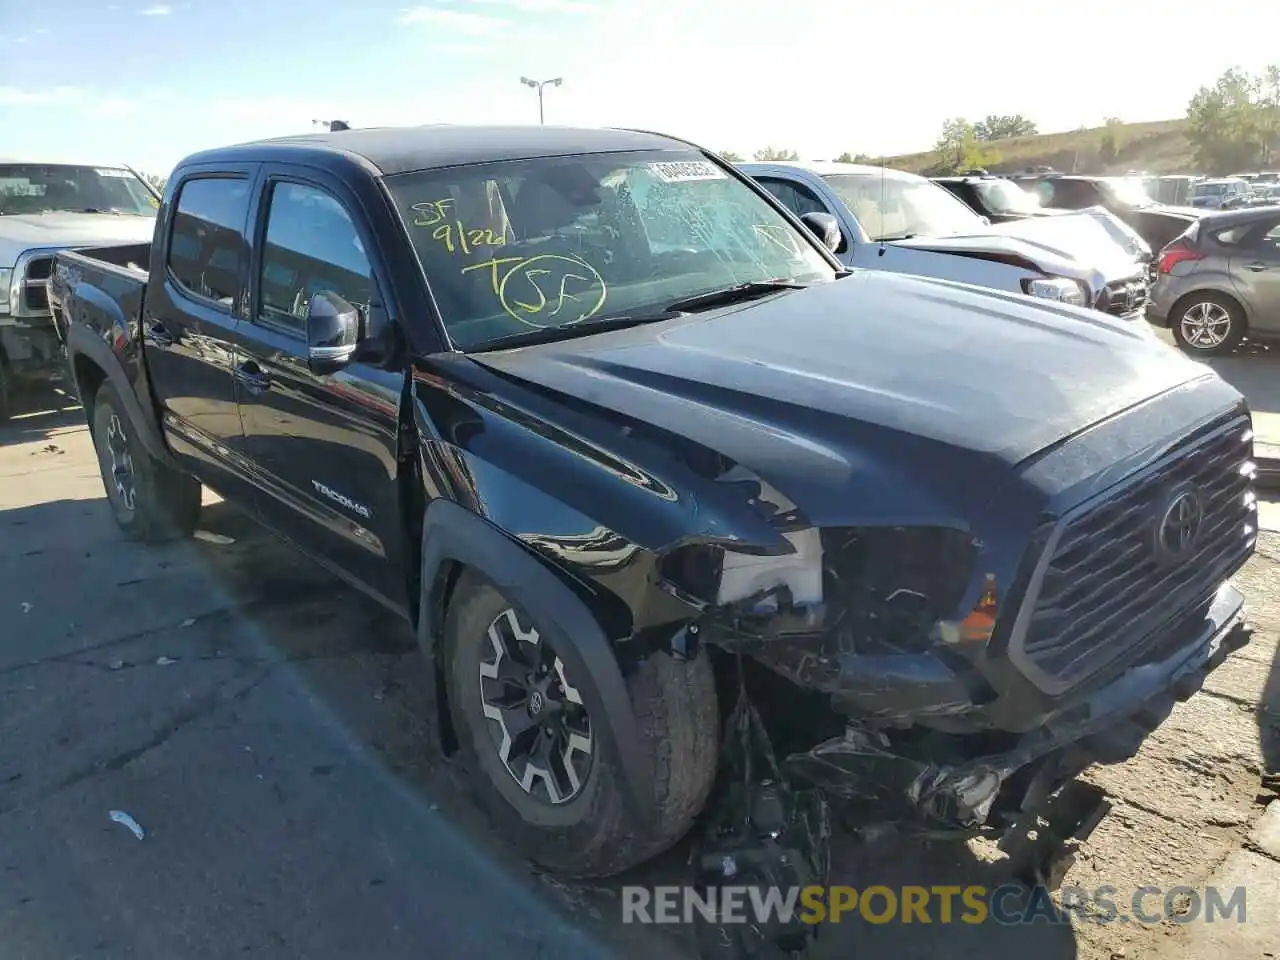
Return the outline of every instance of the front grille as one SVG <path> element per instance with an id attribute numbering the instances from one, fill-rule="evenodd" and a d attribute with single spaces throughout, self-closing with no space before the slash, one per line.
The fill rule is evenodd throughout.
<path id="1" fill-rule="evenodd" d="M 1126 316 L 1135 314 L 1145 308 L 1149 296 L 1150 274 L 1135 279 L 1115 282 L 1106 285 L 1095 303 L 1095 308 L 1117 316 Z"/>
<path id="2" fill-rule="evenodd" d="M 1065 517 L 1048 547 L 1052 554 L 1026 600 L 1035 606 L 1013 642 L 1020 647 L 1024 669 L 1035 683 L 1050 692 L 1059 692 L 1090 676 L 1145 641 L 1170 618 L 1198 609 L 1247 560 L 1256 538 L 1251 432 L 1248 417 L 1239 417 L 1182 446 L 1150 468 Z M 1166 509 L 1180 491 L 1195 491 L 1203 511 L 1198 533 L 1180 557 L 1162 554 L 1157 534 Z"/>

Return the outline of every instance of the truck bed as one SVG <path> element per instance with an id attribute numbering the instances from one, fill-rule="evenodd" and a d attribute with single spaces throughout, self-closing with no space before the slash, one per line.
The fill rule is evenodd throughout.
<path id="1" fill-rule="evenodd" d="M 144 265 L 149 262 L 150 242 L 58 251 L 49 285 L 49 303 L 58 337 L 66 344 L 71 324 L 90 327 L 95 337 L 102 338 L 109 332 L 128 336 L 132 333 L 131 320 L 140 316 L 148 273 Z"/>

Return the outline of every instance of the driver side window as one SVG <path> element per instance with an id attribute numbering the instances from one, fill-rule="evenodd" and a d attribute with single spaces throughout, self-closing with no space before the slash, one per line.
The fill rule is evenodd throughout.
<path id="1" fill-rule="evenodd" d="M 329 193 L 308 185 L 284 181 L 276 183 L 271 191 L 266 234 L 261 260 L 259 321 L 301 335 L 305 332 L 308 301 L 316 292 L 331 292 L 366 311 L 373 293 L 372 269 L 354 223 L 342 205 Z"/>
<path id="2" fill-rule="evenodd" d="M 785 206 L 798 216 L 808 213 L 824 213 L 829 212 L 818 197 L 804 185 L 781 179 L 761 177 L 756 180 Z"/>

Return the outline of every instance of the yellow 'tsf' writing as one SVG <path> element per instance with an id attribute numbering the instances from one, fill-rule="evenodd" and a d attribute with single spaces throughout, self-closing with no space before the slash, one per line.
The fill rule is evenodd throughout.
<path id="1" fill-rule="evenodd" d="M 579 322 L 597 313 L 605 303 L 607 292 L 605 281 L 596 269 L 581 259 L 568 256 L 545 254 L 528 258 L 518 257 L 495 258 L 464 267 L 460 272 L 464 274 L 475 270 L 488 269 L 493 290 L 504 312 L 518 321 L 537 328 L 547 325 L 543 320 L 567 324 Z"/>
<path id="2" fill-rule="evenodd" d="M 415 215 L 412 223 L 417 227 L 435 227 L 431 236 L 442 243 L 449 253 L 461 252 L 468 255 L 477 247 L 490 246 L 503 246 L 508 242 L 505 233 L 496 233 L 490 228 L 467 228 L 461 219 L 446 221 L 450 216 L 454 201 L 451 197 L 411 205 Z"/>

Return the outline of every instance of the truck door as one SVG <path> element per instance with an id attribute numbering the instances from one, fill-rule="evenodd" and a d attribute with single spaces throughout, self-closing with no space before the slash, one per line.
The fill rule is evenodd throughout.
<path id="1" fill-rule="evenodd" d="M 232 336 L 246 297 L 248 269 L 248 247 L 245 234 L 254 171 L 253 167 L 206 169 L 189 167 L 174 191 L 171 210 L 155 241 L 141 325 L 143 348 L 151 386 L 161 410 L 164 432 L 177 458 L 226 497 L 251 506 L 254 494 L 231 456 L 232 442 L 241 435 L 232 371 L 234 363 Z"/>
<path id="2" fill-rule="evenodd" d="M 402 558 L 396 552 L 406 539 L 398 494 L 398 413 L 406 375 L 357 362 L 333 374 L 316 375 L 309 370 L 305 327 L 308 298 L 321 290 L 338 294 L 368 316 L 371 307 L 381 310 L 386 286 L 375 275 L 369 251 L 376 250 L 358 202 L 339 183 L 317 173 L 317 179 L 304 179 L 267 167 L 253 217 L 252 291 L 248 320 L 237 330 L 235 378 L 243 436 L 238 446 L 258 477 L 257 507 L 262 520 L 318 559 L 399 607 L 405 606 Z"/>

